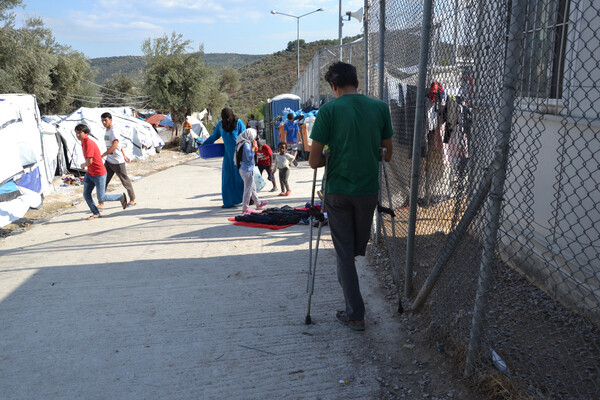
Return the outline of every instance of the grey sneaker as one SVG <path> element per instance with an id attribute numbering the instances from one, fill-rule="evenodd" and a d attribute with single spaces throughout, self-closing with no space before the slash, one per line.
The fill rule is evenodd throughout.
<path id="1" fill-rule="evenodd" d="M 298 166 L 298 163 L 296 159 L 293 160 L 293 165 L 296 166 Z"/>

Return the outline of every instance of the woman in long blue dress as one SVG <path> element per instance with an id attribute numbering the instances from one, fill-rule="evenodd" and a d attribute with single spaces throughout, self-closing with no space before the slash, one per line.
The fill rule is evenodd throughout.
<path id="1" fill-rule="evenodd" d="M 204 141 L 203 145 L 211 144 L 222 137 L 224 145 L 224 154 L 222 168 L 222 192 L 223 208 L 228 208 L 233 207 L 242 203 L 243 191 L 244 185 L 238 169 L 234 162 L 234 155 L 237 136 L 246 129 L 242 120 L 237 118 L 230 108 L 224 108 L 221 112 L 221 119 L 215 127 L 211 136 Z"/>

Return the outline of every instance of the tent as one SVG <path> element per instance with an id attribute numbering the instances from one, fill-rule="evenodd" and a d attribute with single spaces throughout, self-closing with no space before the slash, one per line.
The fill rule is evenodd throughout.
<path id="1" fill-rule="evenodd" d="M 187 120 L 192 126 L 192 130 L 196 136 L 200 138 L 203 141 L 211 135 L 201 121 L 197 118 L 192 116 L 187 116 Z"/>
<path id="2" fill-rule="evenodd" d="M 127 156 L 132 159 L 143 159 L 156 153 L 165 144 L 150 124 L 127 114 L 122 113 L 122 109 L 98 108 L 88 108 L 82 107 L 60 121 L 57 125 L 59 134 L 63 140 L 69 168 L 75 170 L 80 170 L 80 166 L 84 161 L 81 145 L 75 136 L 74 127 L 82 122 L 90 128 L 90 138 L 95 141 L 103 154 L 111 144 L 105 142 L 109 139 L 105 136 L 106 130 L 101 122 L 101 113 L 110 112 L 112 116 L 113 125 L 121 131 L 123 138 L 123 147 Z"/>
<path id="3" fill-rule="evenodd" d="M 154 114 L 146 119 L 145 121 L 150 124 L 153 125 L 168 127 L 172 128 L 173 126 L 173 122 L 170 116 L 161 114 Z"/>
<path id="4" fill-rule="evenodd" d="M 38 208 L 44 202 L 42 193 L 52 180 L 56 171 L 59 148 L 55 130 L 51 127 L 43 126 L 35 96 L 23 94 L 2 94 L 0 98 L 0 226 L 4 226 L 23 217 L 30 208 Z"/>
<path id="5" fill-rule="evenodd" d="M 164 119 L 165 115 L 161 114 L 155 114 L 150 116 L 144 120 L 148 123 L 149 123 L 152 125 L 156 125 L 158 126 L 160 122 Z"/>

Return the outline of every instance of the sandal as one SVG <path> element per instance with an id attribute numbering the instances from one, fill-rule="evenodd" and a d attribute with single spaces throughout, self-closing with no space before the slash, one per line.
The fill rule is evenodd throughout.
<path id="1" fill-rule="evenodd" d="M 126 209 L 127 207 L 127 197 L 125 193 L 123 193 L 120 202 L 122 206 L 123 209 Z"/>
<path id="2" fill-rule="evenodd" d="M 92 214 L 92 215 L 86 218 L 86 220 L 90 220 L 94 219 L 99 218 L 102 216 L 99 214 Z"/>
<path id="3" fill-rule="evenodd" d="M 355 331 L 364 331 L 365 329 L 365 321 L 363 320 L 358 321 L 352 320 L 349 319 L 349 317 L 345 311 L 337 311 L 336 313 L 336 317 L 338 321 L 344 325 L 348 326 L 351 329 Z"/>
<path id="4" fill-rule="evenodd" d="M 104 209 L 105 206 L 104 203 L 99 203 L 98 205 L 97 203 L 97 208 L 101 210 Z"/>
<path id="5" fill-rule="evenodd" d="M 127 208 L 128 207 L 136 206 L 138 204 L 135 202 L 131 202 L 131 201 L 127 204 Z"/>

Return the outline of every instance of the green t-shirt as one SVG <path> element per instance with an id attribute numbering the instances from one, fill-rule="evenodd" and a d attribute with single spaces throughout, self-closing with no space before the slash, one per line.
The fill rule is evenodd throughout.
<path id="1" fill-rule="evenodd" d="M 382 140 L 391 138 L 393 134 L 389 109 L 385 102 L 359 94 L 347 94 L 325 104 L 320 108 L 310 135 L 311 139 L 328 146 L 330 151 L 327 169 L 326 192 L 331 193 L 356 196 L 372 194 L 379 190 L 378 173 L 379 154 Z"/>

